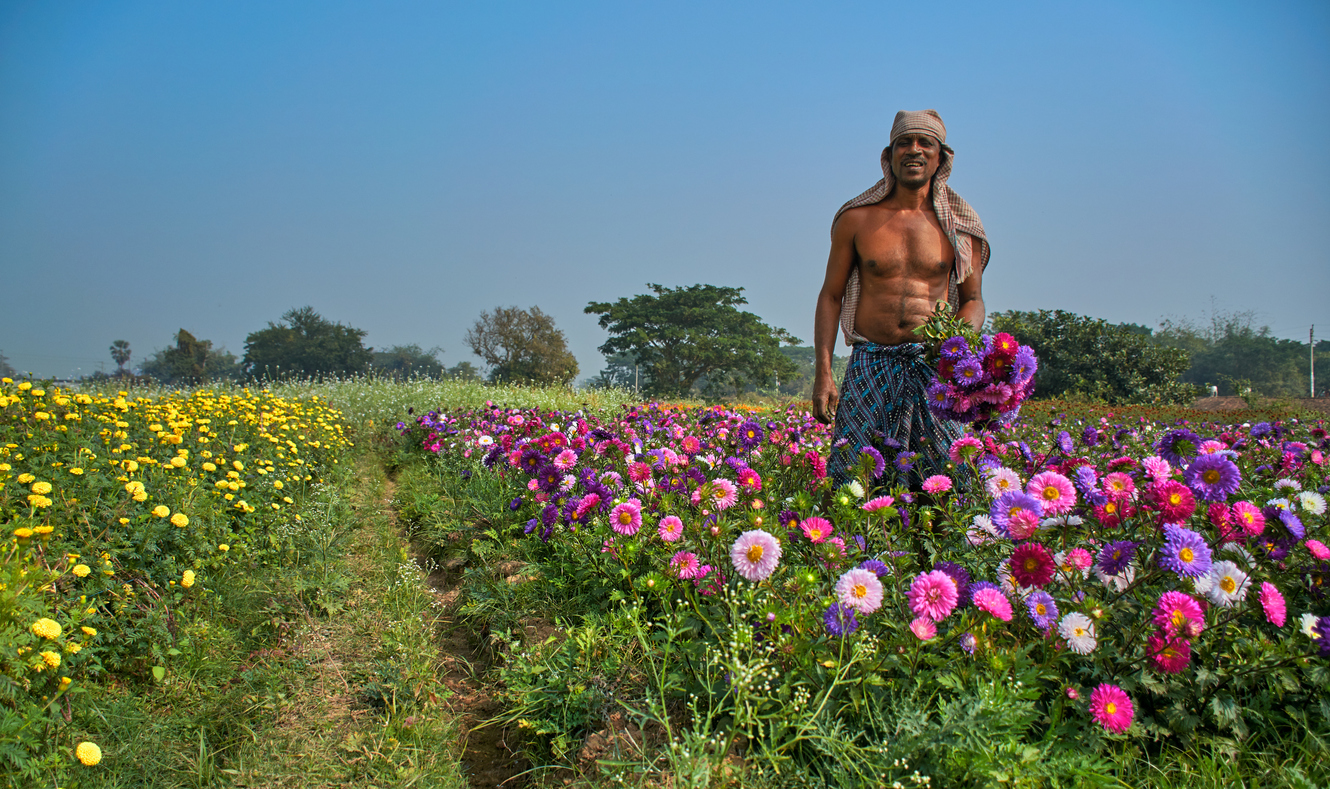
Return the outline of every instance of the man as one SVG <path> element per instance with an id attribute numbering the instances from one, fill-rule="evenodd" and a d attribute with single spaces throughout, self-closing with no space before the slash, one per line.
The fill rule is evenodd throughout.
<path id="1" fill-rule="evenodd" d="M 835 440 L 827 468 L 836 486 L 848 481 L 862 445 L 899 448 L 898 464 L 915 481 L 943 471 L 950 443 L 961 434 L 960 425 L 933 417 L 927 406 L 925 390 L 934 372 L 924 360 L 924 349 L 912 332 L 930 317 L 937 302 L 944 299 L 978 330 L 986 318 L 981 286 L 990 251 L 981 221 L 968 204 L 946 185 L 955 152 L 946 145 L 946 128 L 935 110 L 897 113 L 888 146 L 881 155 L 884 179 L 840 208 L 833 221 L 831 247 L 825 280 L 818 298 L 815 321 L 814 417 L 825 423 L 835 419 Z M 832 377 L 831 362 L 837 322 L 853 350 L 841 393 Z"/>

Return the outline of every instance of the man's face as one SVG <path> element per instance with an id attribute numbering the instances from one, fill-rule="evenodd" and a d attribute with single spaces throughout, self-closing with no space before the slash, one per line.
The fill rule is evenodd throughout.
<path id="1" fill-rule="evenodd" d="M 924 134 L 903 134 L 895 140 L 892 147 L 891 160 L 892 171 L 897 181 L 907 187 L 918 188 L 928 183 L 936 172 L 940 163 L 941 146 L 934 137 Z"/>

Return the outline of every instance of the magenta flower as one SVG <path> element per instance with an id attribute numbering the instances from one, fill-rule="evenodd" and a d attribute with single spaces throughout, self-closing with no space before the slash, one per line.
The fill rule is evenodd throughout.
<path id="1" fill-rule="evenodd" d="M 1090 712 L 1095 721 L 1109 731 L 1120 733 L 1130 728 L 1135 714 L 1131 698 L 1117 686 L 1105 683 L 1100 685 L 1092 692 L 1090 702 Z"/>
<path id="2" fill-rule="evenodd" d="M 759 582 L 769 577 L 777 567 L 782 551 L 779 541 L 772 535 L 764 530 L 758 529 L 743 532 L 733 545 L 730 554 L 731 561 L 738 573 L 746 579 L 753 582 Z"/>
<path id="3" fill-rule="evenodd" d="M 626 536 L 635 535 L 642 526 L 641 502 L 634 498 L 613 508 L 610 517 L 612 529 L 617 533 Z"/>
<path id="4" fill-rule="evenodd" d="M 855 608 L 860 614 L 870 614 L 880 607 L 883 597 L 883 587 L 876 574 L 872 571 L 860 568 L 854 568 L 843 574 L 835 585 L 835 593 L 842 604 Z"/>
<path id="5" fill-rule="evenodd" d="M 1278 627 L 1283 627 L 1286 621 L 1286 605 L 1284 597 L 1274 585 L 1268 582 L 1263 582 L 1259 594 L 1259 599 L 1268 621 Z"/>
<path id="6" fill-rule="evenodd" d="M 802 522 L 801 527 L 804 533 L 811 542 L 816 543 L 822 543 L 833 533 L 834 529 L 831 523 L 822 517 L 812 516 Z"/>
<path id="7" fill-rule="evenodd" d="M 972 599 L 976 607 L 1005 622 L 1012 621 L 1012 607 L 1007 597 L 995 588 L 984 588 L 975 592 Z"/>
<path id="8" fill-rule="evenodd" d="M 1232 505 L 1232 516 L 1247 535 L 1254 536 L 1261 534 L 1265 527 L 1265 520 L 1264 515 L 1260 509 L 1248 501 L 1239 501 Z"/>
<path id="9" fill-rule="evenodd" d="M 760 476 L 757 472 L 750 468 L 745 468 L 738 471 L 737 478 L 740 486 L 754 493 L 762 491 L 762 481 Z"/>
<path id="10" fill-rule="evenodd" d="M 1010 567 L 1013 577 L 1020 586 L 1041 588 L 1051 582 L 1056 570 L 1056 564 L 1054 558 L 1044 546 L 1038 543 L 1024 543 L 1016 548 L 1010 563 Z"/>
<path id="11" fill-rule="evenodd" d="M 1317 540 L 1309 539 L 1304 543 L 1313 556 L 1321 560 L 1330 560 L 1330 549 L 1323 543 Z"/>
<path id="12" fill-rule="evenodd" d="M 1027 486 L 1026 492 L 1040 501 L 1044 516 L 1062 515 L 1070 511 L 1076 502 L 1076 495 L 1073 484 L 1067 477 L 1052 471 L 1045 471 L 1032 478 Z"/>
<path id="13" fill-rule="evenodd" d="M 912 582 L 908 595 L 911 611 L 917 615 L 936 621 L 944 620 L 955 608 L 959 597 L 956 582 L 946 573 L 939 570 L 919 574 Z"/>
<path id="14" fill-rule="evenodd" d="M 861 505 L 861 509 L 868 512 L 873 512 L 894 505 L 894 498 L 891 496 L 879 496 L 868 501 Z"/>
<path id="15" fill-rule="evenodd" d="M 679 551 L 670 559 L 670 568 L 676 572 L 678 578 L 686 580 L 696 578 L 701 567 L 697 555 L 691 552 L 683 551 Z"/>
<path id="16" fill-rule="evenodd" d="M 734 506 L 737 502 L 737 490 L 734 484 L 728 480 L 723 478 L 719 478 L 711 481 L 712 491 L 712 497 L 717 510 L 724 510 Z"/>
<path id="17" fill-rule="evenodd" d="M 926 617 L 921 616 L 915 619 L 910 623 L 909 627 L 912 633 L 922 641 L 928 641 L 932 639 L 936 636 L 937 630 L 933 621 Z"/>
<path id="18" fill-rule="evenodd" d="M 682 537 L 683 524 L 680 518 L 672 514 L 661 519 L 658 526 L 658 532 L 662 540 L 666 542 L 676 542 Z"/>
<path id="19" fill-rule="evenodd" d="M 1205 628 L 1204 615 L 1200 605 L 1189 595 L 1176 591 L 1168 591 L 1161 596 L 1156 606 L 1153 617 L 1154 623 L 1172 635 L 1184 635 L 1190 638 L 1198 636 Z"/>
<path id="20" fill-rule="evenodd" d="M 1162 631 L 1158 631 L 1150 637 L 1147 643 L 1147 651 L 1154 666 L 1161 672 L 1174 674 L 1180 673 L 1189 665 L 1191 656 L 1190 647 L 1190 642 L 1180 637 Z"/>
<path id="21" fill-rule="evenodd" d="M 932 494 L 944 492 L 952 489 L 952 480 L 945 475 L 933 475 L 924 480 L 922 485 L 923 491 Z"/>

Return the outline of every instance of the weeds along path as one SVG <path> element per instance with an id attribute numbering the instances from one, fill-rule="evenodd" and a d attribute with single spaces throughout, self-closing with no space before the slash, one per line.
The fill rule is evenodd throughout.
<path id="1" fill-rule="evenodd" d="M 454 717 L 460 749 L 460 769 L 471 789 L 490 789 L 494 787 L 518 787 L 527 785 L 524 774 L 529 766 L 508 739 L 505 727 L 484 724 L 502 711 L 502 704 L 482 678 L 487 661 L 484 646 L 486 636 L 459 616 L 462 576 L 467 561 L 464 555 L 455 556 L 441 565 L 429 558 L 434 546 L 414 545 L 413 550 L 437 609 L 433 619 L 437 637 L 439 675 L 446 692 L 441 698 L 442 707 Z M 397 534 L 407 533 L 397 522 L 397 514 L 390 506 L 394 499 L 396 484 L 389 476 L 385 481 L 382 501 Z M 464 554 L 463 532 L 455 533 L 454 546 Z"/>

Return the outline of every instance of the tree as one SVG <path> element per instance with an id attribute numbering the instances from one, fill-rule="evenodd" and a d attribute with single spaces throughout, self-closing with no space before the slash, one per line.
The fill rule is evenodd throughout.
<path id="1" fill-rule="evenodd" d="M 0 352 L 0 377 L 5 377 L 14 378 L 17 374 L 16 370 L 11 365 L 6 357 Z"/>
<path id="2" fill-rule="evenodd" d="M 736 308 L 747 303 L 740 288 L 705 285 L 671 288 L 647 283 L 654 295 L 644 294 L 610 303 L 591 302 L 584 312 L 600 315 L 599 325 L 610 332 L 611 338 L 598 349 L 609 358 L 624 353 L 649 372 L 648 394 L 663 397 L 687 397 L 704 376 L 707 391 L 714 395 L 726 390 L 741 390 L 744 385 L 766 386 L 775 375 L 783 379 L 797 374 L 797 364 L 779 351 L 782 344 L 798 345 L 799 341 L 783 329 L 769 327 L 755 315 Z"/>
<path id="3" fill-rule="evenodd" d="M 1164 321 L 1155 339 L 1163 345 L 1186 349 L 1191 355 L 1191 364 L 1182 377 L 1184 381 L 1202 386 L 1217 385 L 1223 395 L 1238 395 L 1248 385 L 1256 393 L 1268 396 L 1307 396 L 1309 388 L 1308 370 L 1309 347 L 1306 343 L 1274 337 L 1267 325 L 1256 329 L 1254 312 L 1226 313 L 1212 310 L 1208 326 L 1187 320 Z M 1318 347 L 1316 360 L 1323 364 L 1321 352 Z"/>
<path id="4" fill-rule="evenodd" d="M 528 310 L 512 307 L 496 307 L 492 312 L 484 311 L 465 337 L 466 344 L 491 367 L 490 380 L 496 382 L 529 382 L 539 384 L 567 384 L 577 375 L 578 365 L 575 357 L 568 351 L 564 333 L 556 328 L 552 318 L 534 306 Z"/>
<path id="5" fill-rule="evenodd" d="M 1179 377 L 1189 366 L 1188 351 L 1156 344 L 1148 329 L 1132 324 L 1120 325 L 1063 311 L 1041 310 L 1037 312 L 1012 311 L 996 313 L 991 317 L 992 331 L 1010 333 L 1020 342 L 1031 346 L 1039 360 L 1035 389 L 1036 396 L 1079 398 L 1101 401 L 1111 404 L 1136 403 L 1188 403 L 1198 394 L 1194 386 L 1180 382 Z"/>
<path id="6" fill-rule="evenodd" d="M 443 375 L 444 369 L 437 357 L 443 353 L 442 348 L 434 347 L 424 351 L 418 344 L 392 346 L 384 350 L 373 351 L 372 362 L 375 373 L 397 379 L 406 379 L 417 377 L 438 378 Z"/>
<path id="7" fill-rule="evenodd" d="M 129 342 L 122 339 L 114 340 L 110 348 L 110 354 L 118 366 L 117 375 L 123 376 L 129 374 L 125 367 L 131 357 L 131 351 Z"/>
<path id="8" fill-rule="evenodd" d="M 141 365 L 141 373 L 165 384 L 195 384 L 210 380 L 228 380 L 238 378 L 240 374 L 240 366 L 236 356 L 223 348 L 214 350 L 210 340 L 197 340 L 191 333 L 181 328 L 176 337 L 176 346 L 157 350 Z"/>
<path id="9" fill-rule="evenodd" d="M 625 352 L 607 356 L 605 369 L 587 381 L 588 386 L 599 389 L 615 388 L 628 390 L 641 389 L 650 390 L 650 370 L 641 368 L 632 355 Z"/>
<path id="10" fill-rule="evenodd" d="M 282 323 L 269 323 L 268 327 L 247 336 L 242 367 L 245 374 L 252 377 L 297 375 L 304 376 L 347 376 L 366 372 L 372 357 L 371 350 L 362 345 L 366 331 L 326 320 L 309 306 L 290 310 L 282 316 Z"/>
<path id="11" fill-rule="evenodd" d="M 464 360 L 443 371 L 443 378 L 466 381 L 477 380 L 481 379 L 481 371 L 470 362 Z"/>

